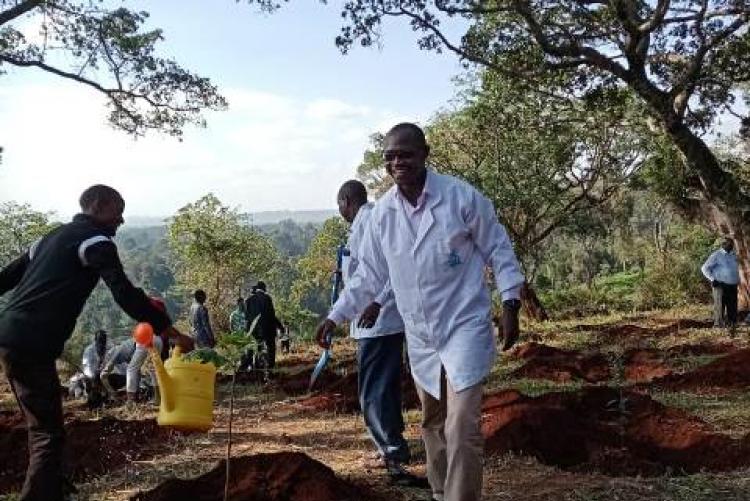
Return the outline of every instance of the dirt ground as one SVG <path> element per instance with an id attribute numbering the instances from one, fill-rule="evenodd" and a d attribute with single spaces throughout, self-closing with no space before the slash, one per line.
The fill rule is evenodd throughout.
<path id="1" fill-rule="evenodd" d="M 485 500 L 606 501 L 719 501 L 750 500 L 750 334 L 745 326 L 733 338 L 725 331 L 710 328 L 708 307 L 624 317 L 588 318 L 572 322 L 524 325 L 525 338 L 511 353 L 500 357 L 487 381 L 482 427 L 486 438 Z M 334 363 L 311 395 L 305 385 L 319 352 L 312 346 L 297 346 L 292 354 L 281 357 L 279 374 L 269 382 L 257 377 L 245 378 L 236 389 L 230 499 L 316 501 L 320 499 L 429 500 L 428 491 L 390 486 L 384 472 L 369 465 L 365 458 L 373 450 L 357 410 L 354 345 L 343 341 L 336 344 Z M 228 415 L 228 383 L 223 380 L 218 387 L 213 430 L 204 434 L 179 434 L 154 425 L 155 409 L 145 404 L 137 407 L 118 406 L 91 413 L 75 403 L 66 403 L 66 427 L 70 434 L 72 475 L 80 489 L 79 499 L 161 501 L 174 499 L 219 500 L 223 493 Z M 0 499 L 11 500 L 22 479 L 25 459 L 25 431 L 8 393 L 0 396 Z M 424 474 L 424 453 L 419 437 L 420 414 L 413 388 L 404 374 L 406 433 L 414 454 L 413 473 Z"/>

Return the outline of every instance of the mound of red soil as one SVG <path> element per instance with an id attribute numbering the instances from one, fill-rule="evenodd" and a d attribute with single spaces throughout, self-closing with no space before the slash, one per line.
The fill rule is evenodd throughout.
<path id="1" fill-rule="evenodd" d="M 610 326 L 600 331 L 600 335 L 607 337 L 631 337 L 636 336 L 641 337 L 645 336 L 658 337 L 674 334 L 687 329 L 696 329 L 712 327 L 712 322 L 689 319 L 683 319 L 665 326 L 652 328 L 629 324 Z"/>
<path id="2" fill-rule="evenodd" d="M 529 361 L 510 375 L 514 377 L 540 379 L 546 379 L 559 382 L 568 382 L 576 380 L 581 380 L 591 383 L 606 381 L 613 376 L 609 361 L 604 355 L 597 353 L 583 353 L 573 350 L 567 350 L 536 343 L 526 343 L 515 350 L 513 356 Z M 627 381 L 638 382 L 644 382 L 673 373 L 671 369 L 665 362 L 660 353 L 655 350 L 638 350 L 634 349 L 626 352 L 623 360 L 624 368 L 624 376 Z"/>
<path id="3" fill-rule="evenodd" d="M 575 380 L 583 380 L 591 383 L 608 380 L 610 373 L 606 358 L 600 354 L 591 354 L 585 355 L 575 351 L 562 349 L 536 343 L 527 343 L 518 347 L 514 352 L 514 356 L 528 361 L 521 367 L 512 373 L 511 376 L 521 378 L 547 379 L 559 382 L 567 382 Z"/>
<path id="4" fill-rule="evenodd" d="M 624 380 L 631 382 L 647 382 L 670 374 L 674 371 L 665 361 L 661 352 L 651 349 L 633 349 L 626 352 L 624 358 Z"/>
<path id="5" fill-rule="evenodd" d="M 236 384 L 265 384 L 268 380 L 266 372 L 258 370 L 252 370 L 254 371 L 239 372 L 236 374 L 235 381 Z M 232 379 L 232 374 L 217 374 L 216 379 L 216 383 L 231 383 Z"/>
<path id="6" fill-rule="evenodd" d="M 666 351 L 669 356 L 690 356 L 713 355 L 718 355 L 733 352 L 737 350 L 735 346 L 729 343 L 700 343 L 702 344 L 684 345 L 679 345 L 671 347 Z"/>
<path id="7" fill-rule="evenodd" d="M 708 364 L 686 373 L 669 375 L 652 381 L 654 385 L 671 390 L 684 391 L 711 392 L 721 392 L 733 389 L 741 389 L 750 387 L 750 349 L 741 349 L 720 358 Z"/>
<path id="8" fill-rule="evenodd" d="M 302 395 L 308 392 L 310 380 L 315 367 L 311 367 L 300 372 L 289 375 L 279 376 L 276 382 L 280 389 L 289 395 Z M 347 376 L 341 376 L 328 367 L 320 375 L 316 381 L 315 385 L 315 389 L 329 388 L 330 386 L 334 385 Z"/>
<path id="9" fill-rule="evenodd" d="M 713 432 L 705 422 L 683 411 L 666 407 L 647 396 L 632 392 L 621 394 L 613 388 L 589 388 L 576 393 L 553 393 L 534 398 L 527 397 L 515 391 L 507 391 L 488 396 L 484 401 L 482 430 L 486 440 L 486 450 L 491 453 L 515 452 L 536 456 L 542 463 L 580 471 L 598 471 L 612 475 L 659 475 L 669 471 L 696 472 L 703 470 L 724 471 L 750 465 L 750 439 L 738 440 Z"/>
<path id="10" fill-rule="evenodd" d="M 340 501 L 371 500 L 375 498 L 369 491 L 338 478 L 330 468 L 302 453 L 283 452 L 233 458 L 230 464 L 230 483 L 228 499 L 232 501 Z M 130 501 L 219 501 L 223 499 L 225 479 L 225 461 L 221 461 L 216 468 L 197 478 L 189 480 L 171 479 L 150 491 L 133 496 Z"/>
<path id="11" fill-rule="evenodd" d="M 332 383 L 321 384 L 319 393 L 297 402 L 300 406 L 320 411 L 325 411 L 349 413 L 360 411 L 358 392 L 358 373 L 354 371 Z M 408 409 L 419 408 L 419 400 L 413 380 L 407 372 L 402 371 L 402 407 Z"/>
<path id="12" fill-rule="evenodd" d="M 66 424 L 67 462 L 74 481 L 104 474 L 133 460 L 140 460 L 152 457 L 162 443 L 168 439 L 170 432 L 157 426 L 156 420 L 132 421 L 123 421 L 112 418 L 105 418 L 95 421 L 73 421 Z M 8 492 L 20 489 L 24 479 L 28 456 L 26 427 L 21 426 L 0 429 L 0 493 Z"/>

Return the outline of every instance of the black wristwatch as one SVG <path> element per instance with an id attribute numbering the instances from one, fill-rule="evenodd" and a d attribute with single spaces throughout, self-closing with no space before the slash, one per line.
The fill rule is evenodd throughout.
<path id="1" fill-rule="evenodd" d="M 520 310 L 521 305 L 521 301 L 518 299 L 509 299 L 502 302 L 504 309 L 509 309 L 513 311 L 517 311 Z"/>

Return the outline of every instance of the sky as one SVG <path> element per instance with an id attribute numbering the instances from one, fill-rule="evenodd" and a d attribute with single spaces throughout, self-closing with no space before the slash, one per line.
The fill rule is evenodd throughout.
<path id="1" fill-rule="evenodd" d="M 187 128 L 182 141 L 155 132 L 137 140 L 106 125 L 105 98 L 95 91 L 36 70 L 10 68 L 0 79 L 0 145 L 5 147 L 0 172 L 0 201 L 13 200 L 66 218 L 76 212 L 79 193 L 93 183 L 106 183 L 120 190 L 126 201 L 126 216 L 167 216 L 211 191 L 226 204 L 246 211 L 326 209 L 335 207 L 335 195 L 341 183 L 353 177 L 372 133 L 383 130 L 400 121 L 426 122 L 436 111 L 447 106 L 455 91 L 452 79 L 462 72 L 457 57 L 418 50 L 416 36 L 403 21 L 387 24 L 382 48 L 356 48 L 343 56 L 333 44 L 342 22 L 337 1 L 325 6 L 311 0 L 294 2 L 272 15 L 264 14 L 245 3 L 226 0 L 209 2 L 194 0 L 124 1 L 126 7 L 151 12 L 149 24 L 163 29 L 166 38 L 159 55 L 174 57 L 182 66 L 212 79 L 230 103 L 228 111 L 207 113 L 208 128 Z M 29 34 L 37 32 L 31 22 L 21 27 Z"/>

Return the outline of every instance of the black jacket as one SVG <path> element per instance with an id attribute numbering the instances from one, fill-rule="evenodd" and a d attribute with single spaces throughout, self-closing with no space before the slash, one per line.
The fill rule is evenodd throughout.
<path id="1" fill-rule="evenodd" d="M 105 229 L 100 227 L 88 216 L 79 213 L 72 221 L 53 230 L 34 244 L 28 251 L 0 271 L 0 295 L 14 289 L 0 315 L 0 346 L 42 358 L 53 359 L 60 355 L 66 341 L 73 332 L 77 320 L 88 297 L 101 277 L 110 289 L 115 300 L 129 316 L 139 321 L 149 322 L 158 333 L 167 328 L 171 322 L 167 315 L 152 305 L 143 291 L 133 286 L 125 274 L 114 243 Z"/>
<path id="2" fill-rule="evenodd" d="M 249 328 L 255 318 L 260 314 L 260 318 L 251 334 L 257 339 L 270 339 L 275 338 L 278 329 L 283 329 L 281 322 L 277 319 L 275 309 L 271 297 L 264 292 L 259 291 L 249 296 L 246 302 L 246 312 L 247 328 Z"/>

